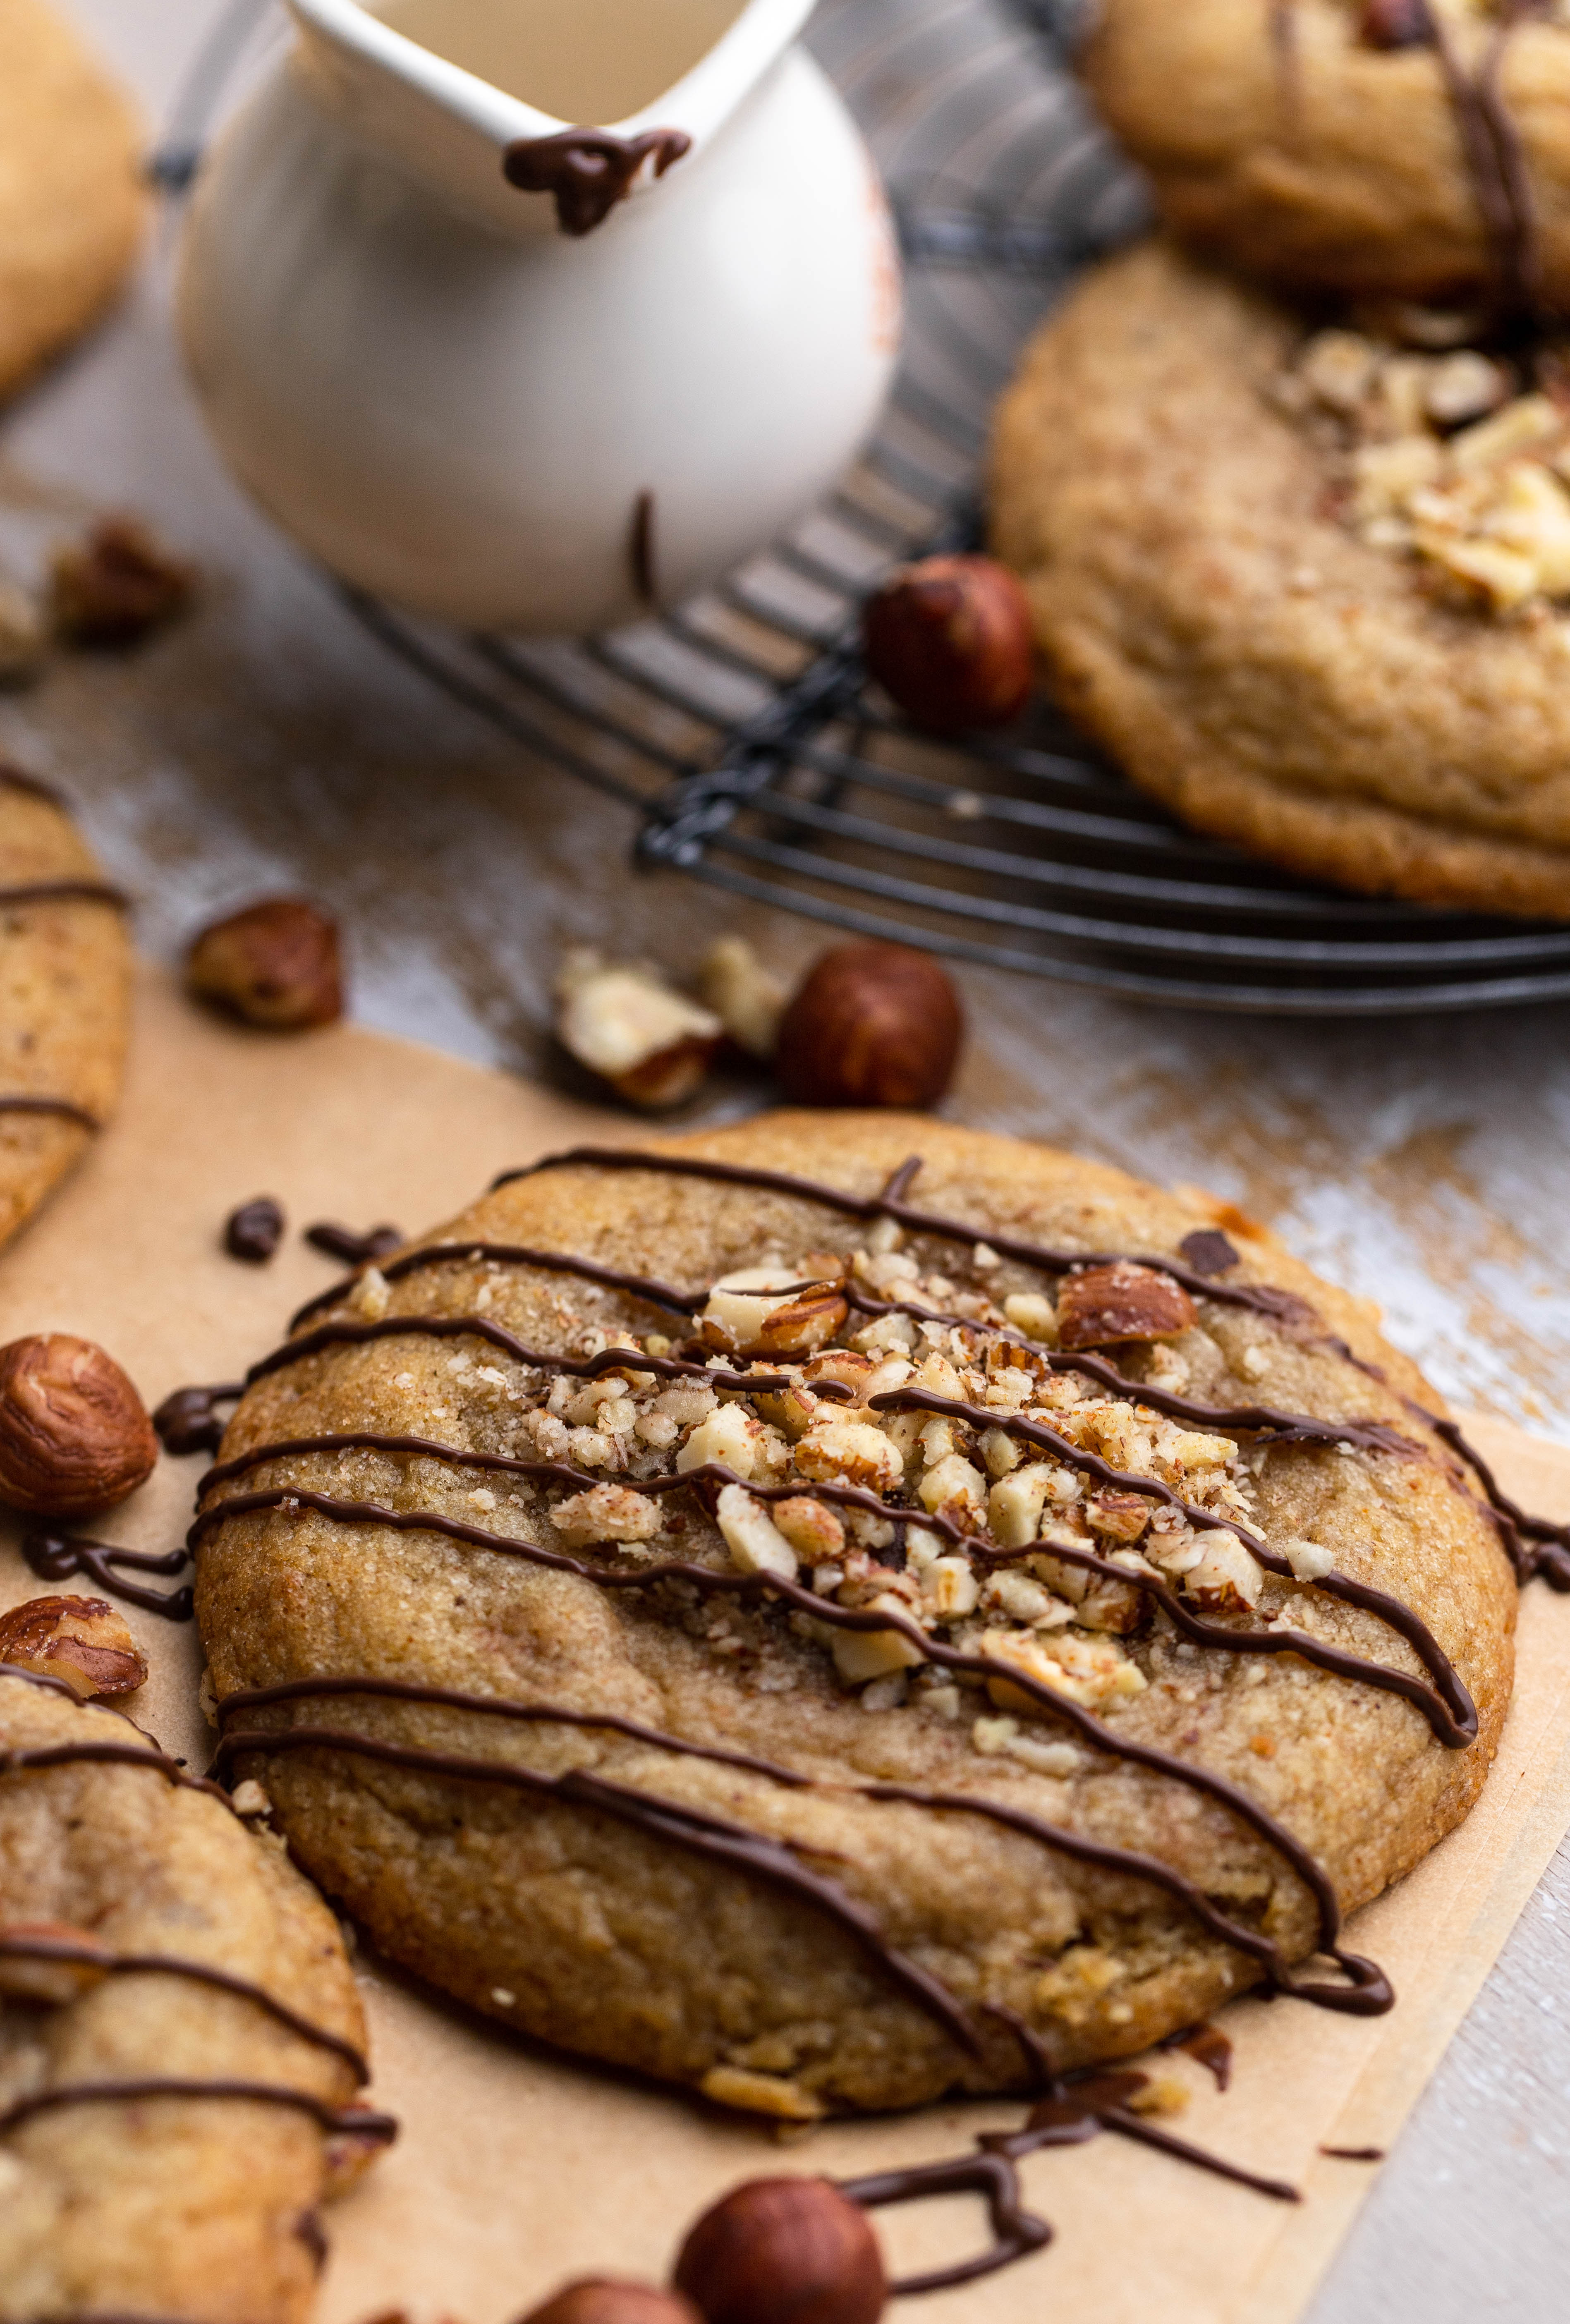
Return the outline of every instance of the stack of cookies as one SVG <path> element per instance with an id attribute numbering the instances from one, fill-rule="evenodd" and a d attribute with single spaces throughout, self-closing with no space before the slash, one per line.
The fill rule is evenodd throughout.
<path id="1" fill-rule="evenodd" d="M 1139 783 L 1195 825 L 1298 872 L 1435 904 L 1570 918 L 1570 17 L 1562 0 L 1100 0 L 1080 66 L 1104 115 L 1152 178 L 1166 231 L 1091 275 L 1036 337 L 998 415 L 992 474 L 994 545 L 1027 582 L 1039 641 L 1061 702 Z"/>

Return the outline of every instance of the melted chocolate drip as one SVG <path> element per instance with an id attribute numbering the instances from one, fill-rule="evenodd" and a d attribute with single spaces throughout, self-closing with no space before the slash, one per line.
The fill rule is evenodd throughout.
<path id="1" fill-rule="evenodd" d="M 341 2057 L 353 2070 L 361 2086 L 369 2079 L 368 2064 L 362 2052 L 346 2040 L 313 2024 L 251 1980 L 216 1967 L 163 1954 L 117 1954 L 96 1943 L 27 1933 L 18 1934 L 0 1924 L 0 1958 L 80 1964 L 106 1974 L 170 1974 L 252 2001 L 293 2034 Z"/>
<path id="2" fill-rule="evenodd" d="M 84 901 L 105 903 L 119 909 L 130 909 L 132 899 L 123 890 L 103 881 L 78 878 L 60 878 L 0 886 L 0 909 L 38 903 Z"/>
<path id="3" fill-rule="evenodd" d="M 251 1264 L 263 1264 L 275 1255 L 284 1232 L 284 1212 L 274 1198 L 261 1195 L 237 1207 L 226 1220 L 222 1246 L 230 1256 Z"/>
<path id="4" fill-rule="evenodd" d="M 169 1592 L 155 1591 L 125 1579 L 116 1569 L 126 1565 L 135 1570 L 170 1575 L 180 1572 L 189 1561 L 183 1546 L 164 1554 L 140 1553 L 81 1536 L 52 1535 L 42 1531 L 26 1534 L 22 1541 L 22 1553 L 31 1570 L 42 1580 L 58 1581 L 85 1573 L 102 1589 L 149 1612 L 176 1622 L 193 1618 L 195 1591 L 189 1584 Z"/>
<path id="5" fill-rule="evenodd" d="M 1230 2038 L 1214 2025 L 1205 2023 L 1167 2037 L 1159 2046 L 1164 2050 L 1181 2049 L 1211 2072 L 1219 2091 L 1225 2092 L 1231 2082 L 1233 2051 Z"/>
<path id="6" fill-rule="evenodd" d="M 219 1404 L 237 1402 L 245 1392 L 245 1383 L 182 1387 L 167 1396 L 152 1416 L 153 1426 L 165 1450 L 177 1457 L 201 1452 L 216 1452 L 220 1448 L 226 1425 L 215 1410 Z"/>
<path id="7" fill-rule="evenodd" d="M 103 1128 L 99 1119 L 72 1100 L 29 1093 L 0 1095 L 0 1112 L 56 1116 L 74 1122 L 90 1133 L 96 1134 Z"/>
<path id="8" fill-rule="evenodd" d="M 337 2107 L 311 2093 L 289 2087 L 241 2080 L 199 2080 L 174 2077 L 138 2077 L 69 2084 L 32 2092 L 0 2110 L 0 2137 L 36 2117 L 64 2107 L 89 2103 L 126 2103 L 158 2098 L 254 2100 L 291 2107 L 309 2115 L 328 2135 L 348 2135 L 390 2144 L 399 2134 L 394 2118 L 363 2107 Z"/>
<path id="9" fill-rule="evenodd" d="M 1058 1277 L 1090 1267 L 1130 1263 L 1131 1254 L 1056 1250 L 910 1207 L 896 1190 L 861 1199 L 816 1181 L 765 1169 L 641 1149 L 585 1146 L 575 1148 L 497 1176 L 493 1190 L 557 1167 L 590 1167 L 609 1169 L 640 1169 L 778 1193 L 868 1221 L 886 1216 L 910 1231 L 972 1246 L 984 1241 L 1001 1256 Z M 1297 1323 L 1312 1318 L 1313 1311 L 1294 1295 L 1266 1286 L 1219 1285 L 1164 1256 L 1141 1254 L 1133 1262 L 1160 1268 L 1196 1296 Z"/>
<path id="10" fill-rule="evenodd" d="M 567 235 L 579 238 L 596 230 L 628 195 L 645 163 L 651 162 L 657 180 L 690 150 L 692 139 L 681 130 L 664 128 L 651 130 L 633 138 L 623 138 L 599 128 L 577 127 L 545 137 L 516 140 L 507 146 L 502 165 L 507 182 L 525 191 L 549 193 L 554 196 L 559 226 Z"/>
<path id="11" fill-rule="evenodd" d="M 836 2182 L 840 2192 L 868 2209 L 937 2196 L 967 2192 L 981 2194 L 986 2204 L 993 2242 L 980 2255 L 890 2284 L 890 2297 L 910 2296 L 953 2287 L 985 2276 L 1046 2246 L 1054 2238 L 1051 2225 L 1024 2207 L 1017 2173 L 1010 2156 L 997 2152 L 979 2151 L 974 2154 Z"/>
<path id="12" fill-rule="evenodd" d="M 311 1247 L 352 1267 L 361 1267 L 384 1259 L 405 1240 L 402 1231 L 388 1223 L 360 1232 L 330 1222 L 321 1222 L 306 1228 L 304 1239 Z"/>

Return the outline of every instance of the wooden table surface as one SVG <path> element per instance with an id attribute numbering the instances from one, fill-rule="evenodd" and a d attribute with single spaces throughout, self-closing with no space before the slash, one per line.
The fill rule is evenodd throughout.
<path id="1" fill-rule="evenodd" d="M 108 329 L 0 420 L 0 558 L 25 573 L 88 514 L 112 505 L 146 514 L 208 576 L 198 617 L 134 659 L 61 660 L 34 691 L 0 697 L 0 749 L 72 790 L 110 871 L 137 894 L 143 945 L 166 957 L 201 918 L 264 890 L 303 889 L 339 913 L 352 943 L 355 1012 L 365 1021 L 511 1068 L 559 1075 L 548 1033 L 550 978 L 565 945 L 594 940 L 685 971 L 720 928 L 740 928 L 787 973 L 822 942 L 810 927 L 669 875 L 633 874 L 618 812 L 525 760 L 384 659 L 218 468 L 183 386 L 167 318 L 171 235 L 165 226 L 134 294 Z M 1570 1009 L 1348 1025 L 1277 1024 L 1141 1010 L 1054 985 L 970 971 L 963 976 L 973 1040 L 951 1110 L 957 1119 L 1072 1146 L 1162 1180 L 1201 1182 L 1270 1222 L 1315 1265 L 1382 1303 L 1389 1328 L 1451 1398 L 1570 1442 Z M 1430 2324 L 1495 2315 L 1544 2324 L 1565 2315 L 1563 2214 L 1570 2173 L 1570 1988 L 1559 1918 L 1570 1916 L 1570 1853 L 1563 1849 L 1371 2196 L 1313 2312 L 1316 2324 Z M 216 0 L 76 0 L 77 8 L 157 115 Z M 831 6 L 899 14 L 934 0 L 831 0 Z M 698 1120 L 752 1105 L 756 1093 L 727 1088 Z"/>

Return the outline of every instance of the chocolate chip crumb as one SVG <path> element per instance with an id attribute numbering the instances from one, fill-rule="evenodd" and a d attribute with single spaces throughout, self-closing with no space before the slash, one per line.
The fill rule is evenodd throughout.
<path id="1" fill-rule="evenodd" d="M 271 1196 L 259 1196 L 237 1207 L 226 1219 L 223 1240 L 224 1248 L 230 1256 L 251 1264 L 263 1264 L 276 1254 L 286 1222 L 282 1206 Z"/>

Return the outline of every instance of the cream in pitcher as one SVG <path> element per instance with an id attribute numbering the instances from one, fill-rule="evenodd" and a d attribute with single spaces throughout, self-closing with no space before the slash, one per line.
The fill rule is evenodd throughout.
<path id="1" fill-rule="evenodd" d="M 672 600 L 761 546 L 812 503 L 852 458 L 882 406 L 897 348 L 899 270 L 873 167 L 839 97 L 797 42 L 812 0 L 290 0 L 300 40 L 227 129 L 199 180 L 185 238 L 180 306 L 185 352 L 215 438 L 237 475 L 274 518 L 334 573 L 402 605 L 472 626 L 559 634 L 607 626 Z"/>

